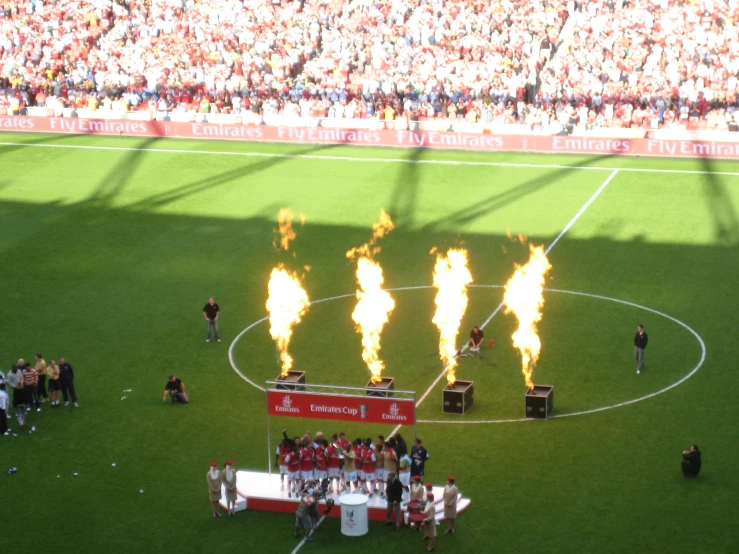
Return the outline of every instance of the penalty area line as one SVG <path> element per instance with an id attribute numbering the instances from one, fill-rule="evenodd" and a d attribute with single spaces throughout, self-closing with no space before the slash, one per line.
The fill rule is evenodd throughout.
<path id="1" fill-rule="evenodd" d="M 549 245 L 544 252 L 548 254 L 561 239 L 577 221 L 615 177 L 620 170 L 618 169 L 613 169 L 609 176 L 573 217 L 553 241 Z M 423 394 L 416 404 L 417 409 L 435 388 L 448 371 L 449 367 L 448 365 L 437 377 L 429 388 Z M 503 308 L 504 304 L 502 301 L 479 328 L 484 329 Z M 403 425 L 397 425 L 390 434 L 389 436 L 394 436 Z M 468 347 L 468 342 L 462 348 L 463 353 Z"/>

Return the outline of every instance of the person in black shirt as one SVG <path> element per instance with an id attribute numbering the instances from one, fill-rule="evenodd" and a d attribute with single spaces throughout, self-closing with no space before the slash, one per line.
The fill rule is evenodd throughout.
<path id="1" fill-rule="evenodd" d="M 185 404 L 189 402 L 189 400 L 185 392 L 185 385 L 180 379 L 173 375 L 170 375 L 164 391 L 162 401 L 165 401 L 168 395 L 171 396 L 172 404 L 181 403 Z"/>
<path id="2" fill-rule="evenodd" d="M 411 468 L 411 476 L 419 476 L 423 477 L 425 463 L 429 458 L 429 454 L 425 447 L 422 446 L 422 442 L 420 438 L 416 438 L 414 446 L 411 449 L 411 457 L 413 461 Z"/>
<path id="3" fill-rule="evenodd" d="M 644 351 L 648 343 L 648 336 L 644 329 L 643 325 L 639 324 L 637 328 L 637 332 L 634 339 L 635 355 L 637 366 L 636 374 L 640 374 L 644 364 Z"/>
<path id="4" fill-rule="evenodd" d="M 697 445 L 693 444 L 689 450 L 683 452 L 681 466 L 683 478 L 697 477 L 701 468 L 701 453 Z"/>
<path id="5" fill-rule="evenodd" d="M 469 344 L 471 352 L 475 353 L 479 352 L 483 339 L 484 335 L 483 331 L 477 326 L 475 326 L 470 333 L 470 339 Z"/>
<path id="6" fill-rule="evenodd" d="M 65 406 L 69 406 L 69 397 L 71 397 L 74 407 L 78 407 L 77 399 L 74 384 L 74 372 L 72 366 L 62 357 L 59 364 L 59 383 L 62 393 L 65 405 Z"/>
<path id="7" fill-rule="evenodd" d="M 403 487 L 396 473 L 393 479 L 387 486 L 387 490 L 386 499 L 387 503 L 386 516 L 386 526 L 392 526 L 392 514 L 395 513 L 396 529 L 400 529 L 402 525 L 401 506 L 403 491 Z"/>
<path id="8" fill-rule="evenodd" d="M 203 314 L 207 323 L 207 335 L 206 342 L 210 342 L 211 338 L 211 328 L 213 329 L 216 342 L 220 342 L 218 325 L 219 307 L 214 298 L 211 297 L 203 309 Z"/>

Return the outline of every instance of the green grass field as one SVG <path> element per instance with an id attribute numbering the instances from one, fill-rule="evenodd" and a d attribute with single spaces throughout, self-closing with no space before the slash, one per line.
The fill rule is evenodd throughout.
<path id="1" fill-rule="evenodd" d="M 503 297 L 501 286 L 528 255 L 527 247 L 510 241 L 506 232 L 526 234 L 534 244 L 550 244 L 612 173 L 598 168 L 623 168 L 552 249 L 549 288 L 603 296 L 644 306 L 682 321 L 705 340 L 707 358 L 700 370 L 678 387 L 644 401 L 595 413 L 535 422 L 458 424 L 467 421 L 522 418 L 524 386 L 518 353 L 511 346 L 514 318 L 498 313 L 484 331 L 497 344 L 480 359 L 462 359 L 457 377 L 476 381 L 476 406 L 463 418 L 442 415 L 440 382 L 418 409 L 418 432 L 431 454 L 426 477 L 438 484 L 451 472 L 473 506 L 459 518 L 457 535 L 438 539 L 438 552 L 739 552 L 739 437 L 735 383 L 739 321 L 736 289 L 739 256 L 739 163 L 687 160 L 549 156 L 118 138 L 0 134 L 0 274 L 2 278 L 2 369 L 41 350 L 47 360 L 65 356 L 74 367 L 81 408 L 44 409 L 28 416 L 37 433 L 0 438 L 1 553 L 82 552 L 289 553 L 298 543 L 292 536 L 293 515 L 249 512 L 213 521 L 206 498 L 205 472 L 211 460 L 233 459 L 238 468 L 267 470 L 265 396 L 240 378 L 229 363 L 228 346 L 245 327 L 264 317 L 269 271 L 281 259 L 271 246 L 277 210 L 284 205 L 309 217 L 294 243 L 298 263 L 312 266 L 304 283 L 312 300 L 353 293 L 355 268 L 343 253 L 366 241 L 380 208 L 386 208 L 396 223 L 379 256 L 390 289 L 432 284 L 432 247 L 467 246 L 475 284 L 495 286 L 472 288 L 462 331 L 487 319 Z M 592 410 L 652 394 L 682 379 L 700 362 L 702 346 L 690 331 L 674 321 L 636 307 L 591 297 L 548 291 L 540 332 L 544 348 L 533 381 L 555 385 L 557 415 Z M 345 298 L 315 304 L 295 331 L 291 352 L 312 383 L 363 386 L 368 377 L 350 315 L 355 301 Z M 442 370 L 432 318 L 434 289 L 395 291 L 396 308 L 384 333 L 382 355 L 399 388 L 425 393 Z M 337 519 L 329 519 L 302 552 L 339 553 L 358 548 L 390 552 L 424 552 L 419 535 L 372 525 L 366 538 L 342 537 Z M 275 378 L 279 367 L 266 322 L 246 333 L 232 348 L 236 366 L 257 384 Z M 272 418 L 273 445 L 284 425 L 295 435 L 307 429 L 375 436 L 392 428 Z M 221 304 L 221 344 L 206 344 L 201 308 L 211 294 Z M 695 441 L 703 449 L 704 467 L 700 479 L 684 482 L 679 473 L 680 452 Z M 176 372 L 187 385 L 192 404 L 176 408 L 160 401 L 167 374 Z M 631 344 L 637 323 L 644 323 L 650 336 L 645 373 L 636 376 Z"/>

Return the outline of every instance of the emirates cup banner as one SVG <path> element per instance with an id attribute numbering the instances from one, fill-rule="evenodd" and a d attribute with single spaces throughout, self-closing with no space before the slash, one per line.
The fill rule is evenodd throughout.
<path id="1" fill-rule="evenodd" d="M 307 127 L 273 127 L 260 125 L 142 121 L 48 117 L 0 116 L 0 131 L 44 132 L 72 134 L 98 134 L 105 135 L 232 140 L 254 142 L 272 142 L 430 148 L 435 149 L 459 149 L 494 152 L 499 151 L 617 155 L 637 155 L 670 157 L 739 159 L 739 141 L 731 142 L 642 138 L 609 138 L 569 136 L 503 135 L 476 133 L 395 130 L 340 129 Z"/>
<path id="2" fill-rule="evenodd" d="M 415 423 L 415 407 L 414 400 L 377 397 L 348 396 L 318 393 L 312 393 L 284 390 L 267 390 L 268 415 L 279 416 L 324 419 L 358 422 L 411 425 Z"/>

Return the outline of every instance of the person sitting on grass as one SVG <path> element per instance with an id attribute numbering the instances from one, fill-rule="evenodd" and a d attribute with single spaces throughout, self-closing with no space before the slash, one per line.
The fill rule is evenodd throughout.
<path id="1" fill-rule="evenodd" d="M 470 337 L 469 344 L 471 353 L 479 353 L 481 344 L 483 340 L 484 334 L 482 330 L 478 326 L 474 326 L 474 327 L 470 333 Z"/>
<path id="2" fill-rule="evenodd" d="M 683 478 L 690 478 L 698 476 L 701 468 L 701 453 L 697 445 L 693 444 L 689 450 L 683 452 L 681 466 Z"/>
<path id="3" fill-rule="evenodd" d="M 168 395 L 170 396 L 173 404 L 179 403 L 188 404 L 189 399 L 185 392 L 185 384 L 178 378 L 174 375 L 170 375 L 164 391 L 162 401 L 166 400 Z"/>

